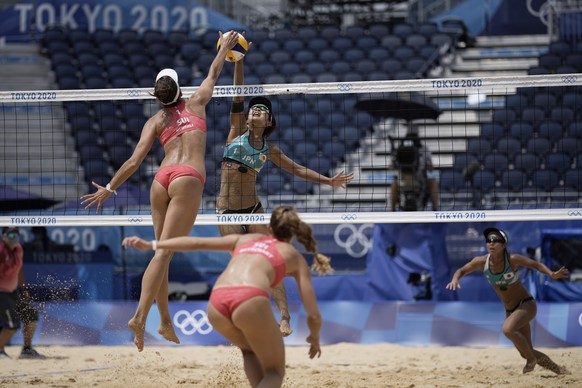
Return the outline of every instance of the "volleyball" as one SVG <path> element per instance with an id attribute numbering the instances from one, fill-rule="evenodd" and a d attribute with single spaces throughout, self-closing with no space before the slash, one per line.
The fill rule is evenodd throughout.
<path id="1" fill-rule="evenodd" d="M 238 36 L 238 41 L 237 45 L 226 54 L 226 60 L 230 62 L 236 62 L 243 58 L 248 50 L 249 46 L 247 41 L 243 35 L 237 32 Z M 220 47 L 220 37 L 217 43 L 217 51 Z M 225 34 L 222 36 L 224 37 L 228 36 L 232 32 L 229 32 Z"/>

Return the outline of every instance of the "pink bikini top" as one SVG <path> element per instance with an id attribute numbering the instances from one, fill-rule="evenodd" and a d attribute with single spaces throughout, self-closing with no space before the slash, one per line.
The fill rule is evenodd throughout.
<path id="1" fill-rule="evenodd" d="M 257 240 L 251 241 L 241 245 L 234 250 L 233 257 L 239 254 L 259 254 L 266 258 L 272 265 L 275 271 L 275 278 L 271 287 L 275 287 L 285 276 L 286 271 L 286 267 L 284 259 L 281 254 L 277 249 L 275 245 L 281 242 L 273 237 L 267 237 Z"/>
<path id="2" fill-rule="evenodd" d="M 167 126 L 163 130 L 159 136 L 159 140 L 163 147 L 170 141 L 176 137 L 186 132 L 197 130 L 207 132 L 206 121 L 204 118 L 189 113 L 186 109 L 186 100 L 181 100 L 176 106 L 165 108 L 171 112 L 171 117 Z"/>

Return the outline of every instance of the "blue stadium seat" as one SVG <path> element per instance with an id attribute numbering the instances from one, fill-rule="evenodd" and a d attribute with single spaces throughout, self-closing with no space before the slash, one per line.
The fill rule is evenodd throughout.
<path id="1" fill-rule="evenodd" d="M 91 106 L 95 117 L 108 116 L 116 116 L 117 112 L 116 111 L 116 106 L 113 102 L 109 101 L 92 101 Z"/>
<path id="2" fill-rule="evenodd" d="M 551 191 L 558 186 L 559 182 L 559 177 L 557 172 L 550 170 L 537 170 L 533 172 L 531 179 L 532 179 L 532 187 L 540 190 L 547 191 L 547 192 Z"/>
<path id="3" fill-rule="evenodd" d="M 84 80 L 84 85 L 86 89 L 104 89 L 108 88 L 108 83 L 107 81 L 104 77 L 100 76 L 100 77 L 94 76 L 96 77 L 91 77 Z"/>
<path id="4" fill-rule="evenodd" d="M 379 70 L 378 71 L 374 71 L 368 74 L 367 79 L 367 80 L 372 81 L 389 80 L 391 79 L 391 75 L 389 73 Z"/>
<path id="5" fill-rule="evenodd" d="M 340 51 L 344 51 L 353 47 L 357 47 L 357 46 L 352 39 L 352 38 L 345 36 L 340 36 L 332 41 L 330 45 L 330 47 L 336 50 Z"/>
<path id="6" fill-rule="evenodd" d="M 567 92 L 562 95 L 561 105 L 565 107 L 572 108 L 574 109 L 580 107 L 582 103 L 582 93 L 576 92 Z"/>
<path id="7" fill-rule="evenodd" d="M 100 59 L 96 54 L 92 53 L 83 53 L 78 55 L 77 56 L 77 61 L 79 66 L 88 65 L 92 65 L 100 63 Z"/>
<path id="8" fill-rule="evenodd" d="M 294 141 L 290 144 L 293 144 L 293 157 L 295 161 L 301 164 L 305 164 L 309 159 L 314 157 L 317 155 L 318 149 L 317 145 L 315 143 L 308 141 L 304 140 L 302 141 Z"/>
<path id="9" fill-rule="evenodd" d="M 266 174 L 260 175 L 260 183 L 261 191 L 268 195 L 273 195 L 278 194 L 283 191 L 287 182 L 285 176 L 280 173 L 274 171 L 277 170 L 269 170 Z"/>
<path id="10" fill-rule="evenodd" d="M 517 120 L 517 114 L 511 109 L 504 108 L 500 108 L 493 111 L 492 122 L 500 124 L 507 127 Z"/>
<path id="11" fill-rule="evenodd" d="M 194 63 L 200 55 L 202 51 L 202 43 L 195 41 L 188 41 L 181 45 L 179 50 L 180 56 L 185 62 L 187 64 L 194 64 Z M 253 53 L 254 56 L 257 53 Z M 248 59 L 245 59 L 245 63 L 246 61 Z"/>
<path id="12" fill-rule="evenodd" d="M 278 40 L 279 41 L 285 41 L 293 38 L 295 33 L 291 30 L 284 27 L 283 28 L 279 28 L 275 30 L 274 31 L 274 38 Z"/>
<path id="13" fill-rule="evenodd" d="M 335 134 L 342 129 L 346 123 L 347 118 L 343 112 L 331 112 L 323 118 L 323 125 L 332 128 Z"/>
<path id="14" fill-rule="evenodd" d="M 396 48 L 393 52 L 393 56 L 398 59 L 402 62 L 404 63 L 415 56 L 416 55 L 415 50 L 409 47 L 405 46 L 403 46 Z"/>
<path id="15" fill-rule="evenodd" d="M 373 47 L 375 48 L 371 48 L 368 52 L 368 58 L 374 61 L 379 64 L 380 64 L 384 61 L 390 58 L 390 52 L 387 48 L 383 47 Z"/>
<path id="16" fill-rule="evenodd" d="M 102 132 L 109 131 L 121 131 L 123 127 L 123 122 L 119 117 L 108 115 L 97 116 L 96 121 L 98 126 Z"/>
<path id="17" fill-rule="evenodd" d="M 582 140 L 582 121 L 574 121 L 568 125 L 567 130 L 568 136 L 574 138 L 581 140 Z"/>
<path id="18" fill-rule="evenodd" d="M 409 35 L 413 33 L 414 33 L 414 28 L 411 24 L 402 22 L 394 25 L 392 31 L 393 34 L 403 39 L 404 39 Z"/>
<path id="19" fill-rule="evenodd" d="M 456 171 L 461 172 L 470 165 L 474 164 L 478 162 L 477 158 L 473 155 L 468 154 L 464 153 L 454 154 L 453 165 L 453 169 Z"/>
<path id="20" fill-rule="evenodd" d="M 108 148 L 108 152 L 112 166 L 116 169 L 120 168 L 122 164 L 126 162 L 132 154 L 132 149 L 129 145 L 125 144 L 120 144 L 118 145 L 113 145 Z"/>
<path id="21" fill-rule="evenodd" d="M 158 30 L 147 30 L 143 31 L 141 36 L 143 41 L 146 46 L 149 46 L 155 43 L 163 43 L 167 42 L 162 32 Z M 214 45 L 218 39 L 218 34 L 217 32 L 214 36 Z"/>
<path id="22" fill-rule="evenodd" d="M 386 24 L 380 23 L 376 23 L 369 25 L 368 30 L 369 35 L 374 37 L 379 40 L 390 33 L 389 28 Z"/>
<path id="23" fill-rule="evenodd" d="M 332 141 L 324 144 L 321 150 L 323 155 L 326 157 L 334 164 L 340 161 L 345 157 L 346 147 L 344 143 L 338 140 L 332 140 Z"/>
<path id="24" fill-rule="evenodd" d="M 451 193 L 455 193 L 462 189 L 466 188 L 466 179 L 462 173 L 453 169 L 442 169 L 439 175 L 439 184 L 441 192 Z"/>
<path id="25" fill-rule="evenodd" d="M 541 66 L 533 66 L 528 69 L 528 75 L 545 75 L 550 74 L 550 70 L 545 67 Z"/>
<path id="26" fill-rule="evenodd" d="M 575 111 L 570 108 L 562 106 L 556 106 L 550 110 L 549 119 L 560 123 L 564 126 L 568 126 L 571 122 L 575 120 Z"/>
<path id="27" fill-rule="evenodd" d="M 153 56 L 153 63 L 156 68 L 160 69 L 169 68 L 173 68 L 174 66 L 174 56 L 168 53 L 159 53 Z"/>
<path id="28" fill-rule="evenodd" d="M 86 29 L 79 28 L 77 29 L 72 29 L 68 31 L 68 37 L 71 43 L 73 43 L 81 41 L 92 41 L 92 33 L 91 33 Z"/>
<path id="29" fill-rule="evenodd" d="M 526 152 L 536 155 L 539 157 L 543 157 L 552 150 L 552 143 L 548 139 L 539 137 L 537 138 L 533 138 L 528 141 L 526 145 Z"/>
<path id="30" fill-rule="evenodd" d="M 255 73 L 259 75 L 263 78 L 277 73 L 275 66 L 272 63 L 268 62 L 262 62 L 264 63 L 257 64 L 255 68 Z"/>
<path id="31" fill-rule="evenodd" d="M 493 171 L 499 178 L 502 172 L 508 169 L 509 164 L 509 160 L 507 156 L 503 154 L 496 153 L 492 153 L 486 155 L 483 160 L 483 166 L 485 170 Z"/>
<path id="32" fill-rule="evenodd" d="M 382 38 L 380 42 L 380 46 L 389 49 L 392 53 L 397 48 L 402 46 L 403 42 L 401 38 L 395 35 L 387 35 Z"/>
<path id="33" fill-rule="evenodd" d="M 553 41 L 555 42 L 550 42 L 548 49 L 548 53 L 551 54 L 555 55 L 561 58 L 566 58 L 571 52 L 572 54 L 572 48 L 570 43 L 563 41 Z"/>
<path id="34" fill-rule="evenodd" d="M 495 176 L 493 172 L 484 170 L 479 170 L 474 173 L 472 180 L 472 188 L 482 193 L 486 193 L 490 191 L 495 188 Z"/>
<path id="35" fill-rule="evenodd" d="M 433 35 L 438 32 L 438 25 L 434 22 L 424 21 L 426 22 L 424 22 L 417 26 L 417 32 L 428 38 L 429 38 Z"/>
<path id="36" fill-rule="evenodd" d="M 74 136 L 77 147 L 82 147 L 92 145 L 98 145 L 98 140 L 96 132 L 91 128 L 85 129 L 80 129 L 75 132 Z"/>
<path id="37" fill-rule="evenodd" d="M 490 141 L 492 144 L 496 144 L 499 139 L 503 138 L 506 134 L 504 126 L 498 123 L 485 123 L 481 125 L 481 129 L 480 136 L 482 139 Z"/>
<path id="38" fill-rule="evenodd" d="M 408 70 L 399 70 L 401 71 L 397 71 L 392 77 L 396 80 L 415 79 L 417 78 L 416 74 Z"/>
<path id="39" fill-rule="evenodd" d="M 422 47 L 428 44 L 428 41 L 426 37 L 420 34 L 414 33 L 409 35 L 404 39 L 404 41 L 406 46 L 413 48 L 415 51 L 419 51 L 421 47 Z"/>
<path id="40" fill-rule="evenodd" d="M 309 63 L 315 60 L 316 59 L 316 55 L 310 50 L 297 50 L 293 55 L 293 60 L 297 63 L 302 64 Z M 246 58 L 245 61 L 246 63 Z"/>
<path id="41" fill-rule="evenodd" d="M 523 190 L 527 182 L 527 176 L 523 171 L 519 170 L 507 170 L 507 169 L 501 173 L 500 186 L 503 189 L 513 192 L 519 192 Z"/>
<path id="42" fill-rule="evenodd" d="M 521 143 L 519 140 L 511 138 L 502 138 L 497 142 L 496 147 L 497 152 L 500 153 L 505 154 L 510 160 L 514 158 L 517 154 L 521 153 L 522 147 Z"/>
<path id="43" fill-rule="evenodd" d="M 325 38 L 319 37 L 320 38 L 315 38 L 310 40 L 307 42 L 307 46 L 312 52 L 317 53 L 318 53 L 329 48 L 330 44 L 329 43 Z"/>
<path id="44" fill-rule="evenodd" d="M 77 72 L 78 68 L 74 65 L 69 63 L 64 63 L 58 65 L 54 67 L 54 71 L 57 81 L 63 78 L 74 76 Z"/>
<path id="45" fill-rule="evenodd" d="M 354 70 L 359 73 L 363 75 L 365 75 L 371 73 L 377 69 L 376 64 L 375 62 L 369 59 L 363 59 L 356 61 L 354 64 Z"/>
<path id="46" fill-rule="evenodd" d="M 580 152 L 581 142 L 579 139 L 572 137 L 564 137 L 557 140 L 555 144 L 555 148 L 557 152 L 562 152 L 568 154 L 573 159 Z"/>
<path id="47" fill-rule="evenodd" d="M 258 49 L 262 52 L 268 55 L 273 52 L 282 50 L 281 49 L 281 43 L 278 41 L 274 39 L 267 39 L 257 44 L 259 45 Z"/>
<path id="48" fill-rule="evenodd" d="M 354 40 L 355 44 L 355 46 L 367 52 L 373 48 L 379 47 L 378 46 L 378 41 L 375 37 L 369 36 L 360 36 L 360 37 Z"/>
<path id="49" fill-rule="evenodd" d="M 73 43 L 72 48 L 73 52 L 78 56 L 81 54 L 86 53 L 93 53 L 97 51 L 97 48 L 92 41 L 79 41 Z"/>
<path id="50" fill-rule="evenodd" d="M 352 125 L 347 125 L 343 127 L 343 128 L 339 130 L 338 135 L 339 140 L 345 144 L 348 151 L 354 149 L 358 143 L 360 139 L 360 132 L 358 128 Z"/>
<path id="51" fill-rule="evenodd" d="M 295 144 L 300 142 L 304 142 L 306 139 L 306 131 L 304 127 L 300 126 L 294 126 L 285 129 L 282 135 L 281 139 L 285 141 L 286 143 L 291 144 Z"/>
<path id="52" fill-rule="evenodd" d="M 332 165 L 331 161 L 327 158 L 323 156 L 317 156 L 319 157 L 310 158 L 307 162 L 307 163 L 306 167 L 310 168 L 310 169 L 320 173 L 321 174 L 326 175 L 328 174 L 330 170 Z"/>
<path id="53" fill-rule="evenodd" d="M 513 161 L 514 169 L 522 171 L 528 176 L 531 175 L 532 172 L 540 167 L 540 157 L 536 154 L 525 152 L 527 153 L 520 153 L 515 156 Z"/>
<path id="54" fill-rule="evenodd" d="M 471 138 L 467 140 L 467 148 L 466 152 L 471 155 L 475 156 L 479 160 L 484 160 L 485 156 L 492 152 L 492 147 L 491 143 L 487 140 L 482 138 Z"/>
<path id="55" fill-rule="evenodd" d="M 513 138 L 518 139 L 524 147 L 526 145 L 528 140 L 532 138 L 534 134 L 534 130 L 533 126 L 529 123 L 525 122 L 517 122 L 510 125 L 509 130 L 509 136 Z"/>
<path id="56" fill-rule="evenodd" d="M 559 56 L 552 54 L 541 54 L 538 58 L 538 65 L 547 69 L 550 71 L 555 71 L 561 64 L 561 59 Z"/>
<path id="57" fill-rule="evenodd" d="M 333 73 L 338 76 L 340 76 L 352 70 L 352 66 L 349 62 L 341 60 L 337 61 L 330 64 L 329 71 Z"/>
<path id="58" fill-rule="evenodd" d="M 435 63 L 438 62 L 438 59 L 440 55 L 439 50 L 437 47 L 431 44 L 427 44 L 427 45 L 420 47 L 417 51 L 418 56 L 422 58 L 423 58 L 431 63 Z"/>
<path id="59" fill-rule="evenodd" d="M 358 48 L 350 48 L 352 49 L 345 50 L 343 53 L 343 59 L 350 63 L 354 63 L 367 57 L 366 53 L 362 49 Z"/>
<path id="60" fill-rule="evenodd" d="M 299 121 L 302 125 L 305 128 L 309 131 L 319 125 L 319 116 L 315 113 L 305 113 L 300 119 Z"/>
<path id="61" fill-rule="evenodd" d="M 331 42 L 332 41 L 340 36 L 341 32 L 338 26 L 326 26 L 321 28 L 320 31 L 319 36 L 326 39 Z"/>
<path id="62" fill-rule="evenodd" d="M 283 50 L 294 53 L 295 52 L 301 50 L 305 48 L 305 44 L 304 41 L 298 38 L 291 38 L 293 39 L 288 39 L 283 41 L 282 48 Z"/>
<path id="63" fill-rule="evenodd" d="M 582 69 L 582 52 L 575 52 L 577 53 L 572 53 L 567 55 L 565 59 L 562 60 L 563 65 L 571 66 L 577 69 L 577 72 L 580 72 Z"/>
<path id="64" fill-rule="evenodd" d="M 571 166 L 571 162 L 572 158 L 568 154 L 561 152 L 553 152 L 555 153 L 550 153 L 545 156 L 545 162 L 544 160 L 545 169 L 551 170 L 556 172 L 560 176 L 564 174 Z"/>
<path id="65" fill-rule="evenodd" d="M 407 60 L 405 64 L 405 69 L 411 72 L 416 74 L 423 75 L 427 72 L 428 68 L 428 64 L 426 60 L 424 58 L 418 57 L 415 56 Z"/>
<path id="66" fill-rule="evenodd" d="M 384 61 L 384 62 L 380 64 L 380 68 L 379 70 L 383 71 L 391 75 L 393 75 L 402 70 L 403 70 L 403 65 L 401 61 L 397 59 L 391 58 Z"/>
<path id="67" fill-rule="evenodd" d="M 298 195 L 303 195 L 307 194 L 312 193 L 314 184 L 312 182 L 301 179 L 294 177 L 291 182 L 291 186 L 294 193 Z"/>
<path id="68" fill-rule="evenodd" d="M 521 94 L 513 94 L 515 95 L 510 95 L 506 97 L 506 107 L 511 109 L 516 112 L 520 112 L 525 108 L 529 106 L 527 97 Z"/>
<path id="69" fill-rule="evenodd" d="M 338 81 L 338 77 L 334 74 L 330 72 L 326 72 L 319 74 L 315 77 L 315 81 L 318 82 L 336 82 Z"/>
<path id="70" fill-rule="evenodd" d="M 291 57 L 290 53 L 280 50 L 279 50 L 271 52 L 268 56 L 269 60 L 274 64 L 281 64 L 286 63 L 291 61 Z"/>
<path id="71" fill-rule="evenodd" d="M 100 66 L 96 64 L 89 64 L 85 65 L 80 66 L 80 72 L 83 78 L 86 79 L 93 77 L 102 77 L 103 75 L 103 68 Z"/>
<path id="72" fill-rule="evenodd" d="M 110 167 L 108 163 L 103 160 L 91 159 L 84 162 L 83 167 L 86 177 L 99 176 L 111 176 Z"/>
<path id="73" fill-rule="evenodd" d="M 565 173 L 564 178 L 564 186 L 570 188 L 580 191 L 582 191 L 582 169 L 579 165 L 577 169 L 570 170 Z"/>
<path id="74" fill-rule="evenodd" d="M 294 122 L 292 117 L 291 114 L 285 113 L 280 113 L 276 116 L 277 126 L 278 128 L 284 130 L 287 128 L 292 126 Z"/>
<path id="75" fill-rule="evenodd" d="M 288 82 L 293 83 L 312 83 L 313 81 L 313 77 L 306 73 L 298 73 L 288 77 Z"/>
<path id="76" fill-rule="evenodd" d="M 78 152 L 81 159 L 81 163 L 84 164 L 84 162 L 91 159 L 104 160 L 105 158 L 105 149 L 101 145 L 95 144 L 89 144 L 83 145 L 78 147 Z"/>
<path id="77" fill-rule="evenodd" d="M 283 62 L 279 67 L 279 73 L 284 76 L 286 77 L 290 77 L 301 72 L 301 70 L 300 66 L 296 63 L 292 62 Z"/>
<path id="78" fill-rule="evenodd" d="M 331 142 L 333 138 L 333 132 L 331 128 L 322 126 L 316 128 L 312 128 L 308 130 L 308 140 L 318 145 L 318 148 L 321 149 L 323 148 L 323 144 Z"/>
<path id="79" fill-rule="evenodd" d="M 315 38 L 319 35 L 319 33 L 315 28 L 308 26 L 298 27 L 296 34 L 297 36 L 305 41 Z"/>
<path id="80" fill-rule="evenodd" d="M 71 119 L 78 116 L 85 116 L 89 117 L 91 113 L 90 112 L 90 104 L 85 101 L 70 101 L 64 103 L 64 108 L 66 112 L 68 117 Z"/>
<path id="81" fill-rule="evenodd" d="M 554 121 L 546 120 L 540 124 L 537 131 L 539 137 L 545 138 L 549 140 L 553 143 L 558 139 L 564 136 L 564 127 L 559 123 Z"/>
<path id="82" fill-rule="evenodd" d="M 453 38 L 447 34 L 442 32 L 438 32 L 436 33 L 431 35 L 430 38 L 430 44 L 440 48 L 439 49 L 446 47 L 449 48 L 453 46 Z"/>

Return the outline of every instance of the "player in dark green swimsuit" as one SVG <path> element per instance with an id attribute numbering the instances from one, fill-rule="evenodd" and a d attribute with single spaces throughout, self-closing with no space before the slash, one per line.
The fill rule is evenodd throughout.
<path id="1" fill-rule="evenodd" d="M 566 369 L 557 365 L 546 355 L 534 349 L 532 344 L 530 322 L 535 318 L 537 311 L 537 306 L 534 299 L 521 282 L 517 273 L 517 268 L 521 266 L 533 269 L 554 279 L 560 279 L 568 276 L 568 270 L 564 267 L 554 272 L 543 264 L 522 255 L 509 253 L 507 249 L 508 238 L 506 233 L 496 228 L 489 228 L 484 231 L 488 253 L 487 255 L 477 256 L 455 272 L 451 281 L 445 288 L 454 290 L 461 288 L 459 281 L 462 277 L 476 270 L 482 270 L 486 277 L 505 306 L 506 314 L 506 319 L 502 327 L 503 334 L 511 340 L 526 362 L 522 373 L 531 372 L 537 364 L 558 374 L 564 374 L 569 373 Z"/>

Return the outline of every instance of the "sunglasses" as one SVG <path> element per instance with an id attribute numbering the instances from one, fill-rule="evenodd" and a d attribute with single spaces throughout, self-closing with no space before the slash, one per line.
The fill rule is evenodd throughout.
<path id="1" fill-rule="evenodd" d="M 9 232 L 11 233 L 7 233 L 7 237 L 10 239 L 18 238 L 19 237 L 19 233 L 13 232 Z"/>
<path id="2" fill-rule="evenodd" d="M 488 238 L 484 241 L 486 241 L 486 243 L 505 243 L 505 241 L 503 239 L 499 238 Z"/>
<path id="3" fill-rule="evenodd" d="M 260 110 L 260 111 L 269 113 L 270 111 L 268 107 L 262 104 L 256 104 L 251 107 L 250 110 Z"/>

